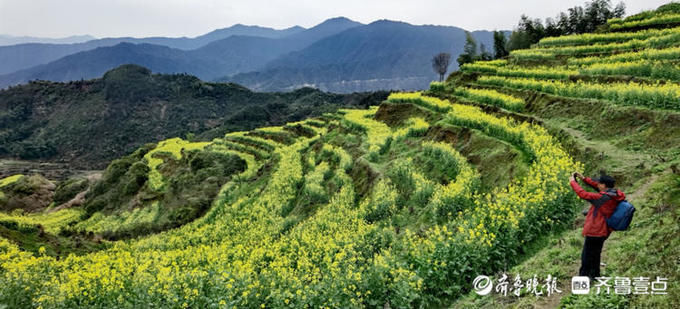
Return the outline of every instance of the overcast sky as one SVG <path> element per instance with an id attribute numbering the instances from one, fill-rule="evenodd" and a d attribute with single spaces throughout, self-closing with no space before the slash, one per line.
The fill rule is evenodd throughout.
<path id="1" fill-rule="evenodd" d="M 260 25 L 279 29 L 298 25 L 308 28 L 332 17 L 343 16 L 364 23 L 382 19 L 398 20 L 416 24 L 452 25 L 471 30 L 513 29 L 522 13 L 535 17 L 552 17 L 570 7 L 584 4 L 584 0 L 383 0 L 346 0 L 336 1 L 314 0 L 99 0 L 0 0 L 0 34 L 54 37 L 88 34 L 98 37 L 132 36 L 136 37 L 153 36 L 195 36 L 235 24 Z M 642 10 L 655 8 L 670 0 L 625 0 L 628 15 Z"/>

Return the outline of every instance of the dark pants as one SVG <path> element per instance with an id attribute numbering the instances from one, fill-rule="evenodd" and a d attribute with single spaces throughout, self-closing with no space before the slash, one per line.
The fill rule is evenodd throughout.
<path id="1" fill-rule="evenodd" d="M 607 237 L 596 237 L 586 236 L 582 253 L 581 257 L 582 263 L 581 267 L 579 271 L 579 276 L 587 276 L 593 279 L 600 276 L 600 261 L 602 248 L 605 241 Z"/>

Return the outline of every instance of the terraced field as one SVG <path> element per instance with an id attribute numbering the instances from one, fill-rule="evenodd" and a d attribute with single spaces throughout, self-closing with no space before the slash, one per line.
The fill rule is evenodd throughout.
<path id="1" fill-rule="evenodd" d="M 680 135 L 680 87 L 677 83 L 675 55 L 680 44 L 679 28 L 658 28 L 657 16 L 645 22 L 611 21 L 615 32 L 544 39 L 531 49 L 513 52 L 508 59 L 465 65 L 444 83 L 433 83 L 429 92 L 393 93 L 383 104 L 364 110 L 346 110 L 282 126 L 232 133 L 210 142 L 193 143 L 179 139 L 165 140 L 143 154 L 149 179 L 141 185 L 161 193 L 171 187 L 162 170 L 194 152 L 216 153 L 239 158 L 247 167 L 229 177 L 206 212 L 187 224 L 143 237 L 106 242 L 108 247 L 77 255 L 59 256 L 42 248 L 31 251 L 0 237 L 0 306 L 49 308 L 96 307 L 383 307 L 483 307 L 534 306 L 557 307 L 642 306 L 678 304 L 678 285 L 670 285 L 668 295 L 645 297 L 640 296 L 521 298 L 480 297 L 470 292 L 473 279 L 479 274 L 546 271 L 557 277 L 565 291 L 580 255 L 579 216 L 584 205 L 576 199 L 567 182 L 573 170 L 593 174 L 602 169 L 614 175 L 640 211 L 630 232 L 618 233 L 608 242 L 612 266 L 603 271 L 611 275 L 665 275 L 678 280 L 673 259 L 680 257 L 678 242 Z M 165 210 L 151 197 L 142 207 L 119 212 L 101 211 L 85 214 L 75 207 L 48 214 L 2 214 L 0 221 L 10 229 L 40 229 L 56 235 L 64 229 L 77 233 L 101 234 L 153 223 Z"/>

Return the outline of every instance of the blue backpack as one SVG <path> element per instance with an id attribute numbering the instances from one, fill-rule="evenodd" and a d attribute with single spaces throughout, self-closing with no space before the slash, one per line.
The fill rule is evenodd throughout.
<path id="1" fill-rule="evenodd" d="M 619 202 L 614 212 L 606 221 L 607 225 L 613 229 L 618 231 L 622 231 L 628 229 L 633 217 L 635 211 L 635 207 L 627 201 L 623 200 L 624 201 Z"/>

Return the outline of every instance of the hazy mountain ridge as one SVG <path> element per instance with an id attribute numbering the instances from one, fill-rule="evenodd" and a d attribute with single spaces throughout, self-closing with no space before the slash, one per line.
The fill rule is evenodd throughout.
<path id="1" fill-rule="evenodd" d="M 196 49 L 215 41 L 238 35 L 272 38 L 281 38 L 307 30 L 298 26 L 280 30 L 256 26 L 247 26 L 238 24 L 228 28 L 218 29 L 194 38 L 181 37 L 177 38 L 156 37 L 142 38 L 125 37 L 115 38 L 101 38 L 84 42 L 57 44 L 53 42 L 48 43 L 30 42 L 9 46 L 0 46 L 0 74 L 6 74 L 48 63 L 69 55 L 84 51 L 92 50 L 99 47 L 113 46 L 125 42 L 130 43 L 163 45 L 168 47 L 186 50 Z"/>
<path id="2" fill-rule="evenodd" d="M 213 41 L 200 48 L 188 51 L 155 44 L 140 44 L 127 42 L 126 39 L 104 39 L 81 44 L 69 45 L 55 45 L 54 49 L 67 56 L 43 65 L 35 66 L 8 74 L 0 75 L 0 88 L 33 80 L 67 81 L 100 77 L 105 72 L 120 65 L 131 63 L 147 67 L 155 72 L 168 73 L 186 73 L 194 75 L 205 80 L 210 80 L 227 75 L 256 70 L 269 61 L 291 51 L 301 49 L 321 38 L 355 27 L 361 24 L 342 18 L 334 18 L 309 29 L 295 28 L 289 36 L 278 38 L 272 38 L 242 35 L 231 35 L 224 39 Z M 30 61 L 29 57 L 34 51 L 47 52 L 38 44 L 26 44 L 4 49 L 0 46 L 0 64 L 8 61 L 3 55 L 3 51 L 15 50 L 22 60 Z M 88 48 L 87 46 L 97 46 L 97 48 L 73 53 L 77 50 Z M 237 29 L 253 29 L 252 27 L 233 26 Z M 19 61 L 15 67 L 25 62 Z"/>
<path id="3" fill-rule="evenodd" d="M 6 46 L 29 43 L 36 43 L 59 44 L 68 44 L 81 43 L 97 39 L 90 35 L 76 35 L 60 38 L 49 38 L 26 36 L 20 36 L 4 35 L 0 34 L 0 46 Z"/>
<path id="4" fill-rule="evenodd" d="M 118 44 L 111 46 L 103 46 L 69 55 L 54 61 L 0 76 L 0 88 L 35 80 L 68 81 L 100 77 L 105 72 L 120 65 L 131 63 L 143 66 L 160 73 L 187 73 L 203 79 L 234 82 L 259 91 L 287 91 L 307 86 L 317 87 L 323 90 L 344 93 L 382 89 L 401 89 L 410 90 L 426 88 L 437 76 L 432 70 L 430 62 L 433 55 L 442 52 L 450 52 L 454 60 L 463 50 L 462 46 L 465 40 L 465 30 L 456 27 L 427 25 L 417 26 L 402 22 L 382 20 L 366 25 L 341 17 L 330 19 L 310 29 L 294 28 L 283 30 L 237 25 L 192 39 L 181 38 L 168 40 L 176 43 L 182 40 L 206 40 L 232 33 L 247 33 L 252 35 L 231 35 L 226 38 L 210 42 L 200 48 L 189 50 L 174 48 L 163 38 L 146 38 L 158 44 L 139 44 L 139 40 L 131 43 L 122 38 L 100 40 L 76 45 L 54 45 L 65 54 L 81 48 L 85 48 L 83 44 L 98 45 Z M 488 31 L 474 31 L 473 36 L 489 50 L 493 46 L 492 33 Z M 27 55 L 31 54 L 30 49 L 40 45 L 25 45 Z M 452 60 L 451 71 L 458 66 Z M 4 51 L 0 46 L 0 63 Z M 12 48 L 18 49 L 21 45 Z"/>
<path id="5" fill-rule="evenodd" d="M 426 88 L 431 80 L 436 79 L 436 74 L 432 72 L 430 63 L 432 55 L 441 52 L 450 52 L 454 60 L 463 50 L 462 43 L 465 39 L 465 30 L 455 27 L 433 26 L 416 26 L 401 22 L 381 20 L 362 27 L 355 28 L 317 42 L 303 50 L 288 54 L 269 63 L 259 72 L 244 73 L 220 79 L 241 84 L 247 87 L 261 91 L 284 91 L 307 85 L 311 85 L 327 91 L 342 92 L 363 91 L 373 89 L 402 89 L 409 90 Z M 486 46 L 493 46 L 493 33 L 488 31 L 477 31 L 472 33 L 476 40 Z M 385 80 L 377 83 L 391 88 L 375 88 L 376 81 Z M 450 70 L 457 69 L 457 63 L 451 62 Z"/>

